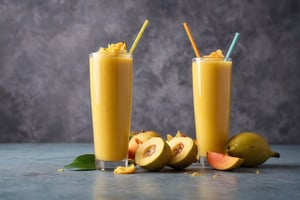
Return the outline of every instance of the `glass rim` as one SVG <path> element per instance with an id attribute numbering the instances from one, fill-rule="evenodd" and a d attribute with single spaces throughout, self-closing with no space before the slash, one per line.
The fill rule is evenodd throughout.
<path id="1" fill-rule="evenodd" d="M 209 61 L 220 61 L 231 62 L 232 60 L 232 58 L 227 58 L 227 60 L 225 60 L 225 57 L 195 57 L 191 59 L 193 60 L 191 61 L 195 62 L 202 61 L 202 60 Z"/>
<path id="2" fill-rule="evenodd" d="M 105 57 L 120 57 L 118 56 L 123 57 L 133 57 L 133 54 L 129 52 L 123 52 L 109 53 L 105 53 L 97 51 L 95 52 L 93 52 L 89 54 L 89 56 L 100 55 L 98 56 Z"/>

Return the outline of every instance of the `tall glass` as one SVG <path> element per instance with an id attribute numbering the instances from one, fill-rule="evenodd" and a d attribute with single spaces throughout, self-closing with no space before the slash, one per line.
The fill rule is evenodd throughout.
<path id="1" fill-rule="evenodd" d="M 198 157 L 203 166 L 206 162 L 207 152 L 212 151 L 214 152 L 225 153 L 225 147 L 227 140 L 229 131 L 230 119 L 231 95 L 232 65 L 231 58 L 226 61 L 222 58 L 216 58 L 207 57 L 203 58 L 193 58 L 192 63 L 193 91 L 194 110 L 196 135 L 198 146 Z"/>
<path id="2" fill-rule="evenodd" d="M 95 156 L 96 164 L 96 168 L 103 171 L 106 170 L 112 170 L 118 165 L 127 165 L 128 141 L 130 131 L 131 119 L 132 93 L 132 71 L 133 59 L 131 53 L 115 53 L 114 55 L 97 52 L 89 54 L 90 74 L 90 88 L 94 143 Z"/>

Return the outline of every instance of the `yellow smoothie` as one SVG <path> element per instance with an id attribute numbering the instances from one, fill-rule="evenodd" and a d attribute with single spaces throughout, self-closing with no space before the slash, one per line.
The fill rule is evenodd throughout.
<path id="1" fill-rule="evenodd" d="M 232 65 L 231 60 L 225 61 L 223 56 L 221 50 L 217 50 L 209 55 L 202 58 L 194 58 L 192 65 L 193 89 L 194 110 L 196 135 L 198 146 L 198 156 L 206 157 L 208 151 L 223 153 L 225 153 L 225 147 L 227 140 L 229 131 L 230 115 L 231 93 Z"/>
<path id="2" fill-rule="evenodd" d="M 126 44 L 120 42 L 120 43 L 108 45 L 108 48 L 102 48 L 97 52 L 90 54 L 89 62 L 90 64 L 90 87 L 94 141 L 95 159 L 103 161 L 120 161 L 127 158 L 128 148 L 128 140 L 130 131 L 131 115 L 132 93 L 132 68 L 133 62 L 132 55 L 126 52 Z"/>

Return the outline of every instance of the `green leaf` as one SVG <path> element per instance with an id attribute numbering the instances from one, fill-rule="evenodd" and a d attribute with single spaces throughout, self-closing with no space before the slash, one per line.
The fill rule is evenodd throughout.
<path id="1" fill-rule="evenodd" d="M 82 171 L 90 170 L 94 170 L 96 169 L 95 162 L 95 155 L 93 154 L 84 154 L 77 157 L 69 164 L 64 166 L 64 168 L 71 170 Z"/>
<path id="2" fill-rule="evenodd" d="M 129 137 L 129 142 L 131 139 L 135 134 L 136 133 L 130 132 Z"/>

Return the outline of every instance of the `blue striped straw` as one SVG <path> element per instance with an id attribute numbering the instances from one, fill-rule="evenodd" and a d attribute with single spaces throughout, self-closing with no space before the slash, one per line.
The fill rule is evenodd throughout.
<path id="1" fill-rule="evenodd" d="M 233 50 L 238 40 L 240 34 L 237 32 L 236 32 L 231 44 L 225 58 L 225 61 L 228 61 L 229 57 L 230 57 Z"/>

